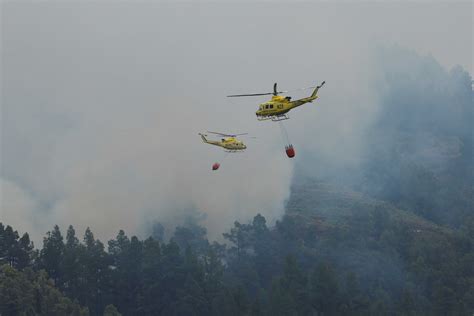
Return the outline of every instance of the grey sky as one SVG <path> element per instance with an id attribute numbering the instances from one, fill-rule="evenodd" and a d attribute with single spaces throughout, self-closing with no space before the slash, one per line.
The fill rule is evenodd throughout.
<path id="1" fill-rule="evenodd" d="M 184 210 L 195 207 L 207 214 L 206 224 L 212 237 L 217 237 L 236 220 L 246 221 L 258 212 L 273 220 L 281 215 L 290 184 L 294 161 L 286 158 L 278 125 L 270 122 L 257 122 L 254 112 L 262 98 L 226 99 L 227 94 L 271 90 L 274 81 L 284 90 L 314 85 L 326 79 L 327 84 L 320 92 L 320 100 L 291 113 L 292 119 L 285 123 L 298 155 L 300 150 L 323 153 L 325 157 L 355 163 L 363 143 L 359 135 L 377 112 L 377 95 L 369 83 L 373 76 L 372 53 L 376 47 L 398 45 L 435 58 L 447 69 L 459 64 L 472 74 L 473 3 L 295 3 L 218 3 L 100 2 L 51 2 L 2 2 L 2 137 L 1 160 L 2 198 L 0 220 L 22 231 L 31 231 L 36 241 L 55 223 L 64 226 L 72 223 L 80 232 L 88 226 L 101 238 L 110 238 L 122 227 L 130 233 L 141 233 L 148 222 L 155 220 L 170 222 Z M 207 129 L 225 132 L 249 132 L 259 138 L 248 142 L 248 152 L 225 157 L 219 149 L 203 145 L 196 133 Z M 214 161 L 222 162 L 221 170 L 212 173 L 209 168 Z M 338 152 L 340 142 L 348 143 L 343 152 Z"/>

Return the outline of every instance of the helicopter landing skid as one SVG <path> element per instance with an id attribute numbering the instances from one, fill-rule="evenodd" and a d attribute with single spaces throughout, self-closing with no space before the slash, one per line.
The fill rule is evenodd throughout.
<path id="1" fill-rule="evenodd" d="M 263 116 L 258 117 L 259 122 L 260 121 L 271 120 L 275 122 L 286 120 L 290 118 L 288 114 L 281 114 L 283 115 L 267 116 Z"/>
<path id="2" fill-rule="evenodd" d="M 271 120 L 275 122 L 286 120 L 290 118 L 287 114 L 282 114 L 284 115 L 280 115 L 271 117 Z"/>
<path id="3" fill-rule="evenodd" d="M 230 153 L 241 153 L 244 151 L 242 150 L 225 150 L 225 152 Z"/>

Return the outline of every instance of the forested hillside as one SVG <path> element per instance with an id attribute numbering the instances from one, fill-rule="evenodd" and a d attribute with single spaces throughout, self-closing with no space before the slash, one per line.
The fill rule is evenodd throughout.
<path id="1" fill-rule="evenodd" d="M 169 242 L 150 237 L 143 241 L 122 231 L 105 245 L 88 229 L 80 241 L 72 226 L 63 234 L 57 225 L 46 235 L 41 249 L 32 249 L 27 233 L 21 237 L 10 227 L 0 226 L 2 269 L 0 277 L 0 306 L 2 315 L 17 315 L 31 310 L 44 315 L 63 315 L 66 309 L 78 315 L 87 313 L 76 304 L 86 307 L 90 315 L 103 315 L 107 305 L 107 314 L 116 309 L 123 315 L 417 315 L 469 315 L 474 309 L 474 250 L 472 231 L 457 231 L 437 225 L 387 203 L 372 199 L 348 189 L 344 190 L 310 179 L 304 179 L 294 184 L 286 215 L 272 227 L 268 227 L 264 217 L 257 214 L 251 223 L 237 223 L 224 234 L 229 244 L 210 243 L 206 238 L 206 230 L 191 221 L 185 226 L 177 228 Z M 39 284 L 46 284 L 52 299 L 47 299 Z M 49 302 L 47 313 L 42 301 L 31 297 L 41 298 Z M 52 284 L 69 299 L 62 298 Z"/>

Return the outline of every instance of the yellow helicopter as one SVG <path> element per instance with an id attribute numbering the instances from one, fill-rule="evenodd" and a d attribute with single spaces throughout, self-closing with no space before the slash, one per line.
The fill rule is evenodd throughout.
<path id="1" fill-rule="evenodd" d="M 240 152 L 246 149 L 247 148 L 245 144 L 241 141 L 237 139 L 237 136 L 246 135 L 249 133 L 235 134 L 227 134 L 215 132 L 210 132 L 208 131 L 207 133 L 215 134 L 223 137 L 220 139 L 222 140 L 218 141 L 208 140 L 206 134 L 203 134 L 199 133 L 204 143 L 205 143 L 217 146 L 224 148 L 227 152 Z"/>
<path id="2" fill-rule="evenodd" d="M 306 103 L 309 103 L 318 98 L 317 91 L 325 84 L 324 80 L 319 86 L 300 89 L 297 90 L 302 90 L 306 89 L 315 88 L 311 96 L 297 100 L 291 101 L 291 97 L 287 96 L 280 96 L 279 94 L 288 92 L 290 91 L 277 91 L 277 83 L 275 83 L 273 88 L 273 92 L 267 93 L 246 94 L 234 95 L 230 95 L 226 97 L 262 96 L 265 95 L 273 95 L 271 100 L 260 104 L 258 110 L 256 111 L 257 119 L 261 121 L 266 120 L 279 121 L 289 119 L 287 112 L 293 109 Z"/>

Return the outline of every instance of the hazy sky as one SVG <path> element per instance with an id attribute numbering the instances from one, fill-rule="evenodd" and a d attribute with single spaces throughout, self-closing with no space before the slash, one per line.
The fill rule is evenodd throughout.
<path id="1" fill-rule="evenodd" d="M 142 234 L 151 222 L 177 223 L 189 209 L 197 209 L 207 214 L 205 223 L 212 238 L 218 238 L 235 220 L 248 221 L 258 212 L 273 221 L 282 214 L 293 171 L 301 152 L 318 153 L 321 157 L 355 163 L 363 145 L 360 135 L 377 112 L 377 93 L 373 89 L 373 52 L 379 47 L 400 46 L 434 58 L 448 69 L 459 64 L 472 74 L 473 38 L 473 2 L 435 4 L 422 2 L 356 3 L 187 3 L 79 1 L 71 2 L 12 2 L 2 2 L 2 42 L 1 182 L 2 188 L 0 221 L 32 234 L 36 242 L 56 223 L 64 229 L 72 223 L 81 234 L 88 225 L 99 238 L 112 238 L 121 227 L 131 234 Z M 269 91 L 276 80 L 283 91 L 313 85 L 327 81 L 318 101 L 295 110 L 285 125 L 298 154 L 294 160 L 286 158 L 278 124 L 271 122 L 257 122 L 255 115 L 256 106 L 266 98 L 225 99 L 226 94 Z M 206 130 L 229 132 L 248 132 L 259 138 L 247 141 L 248 152 L 225 157 L 221 149 L 204 145 L 196 133 Z M 215 160 L 223 164 L 217 173 L 209 170 Z M 300 98 L 311 91 L 304 91 L 293 96 Z M 344 152 L 337 151 L 344 142 Z"/>

